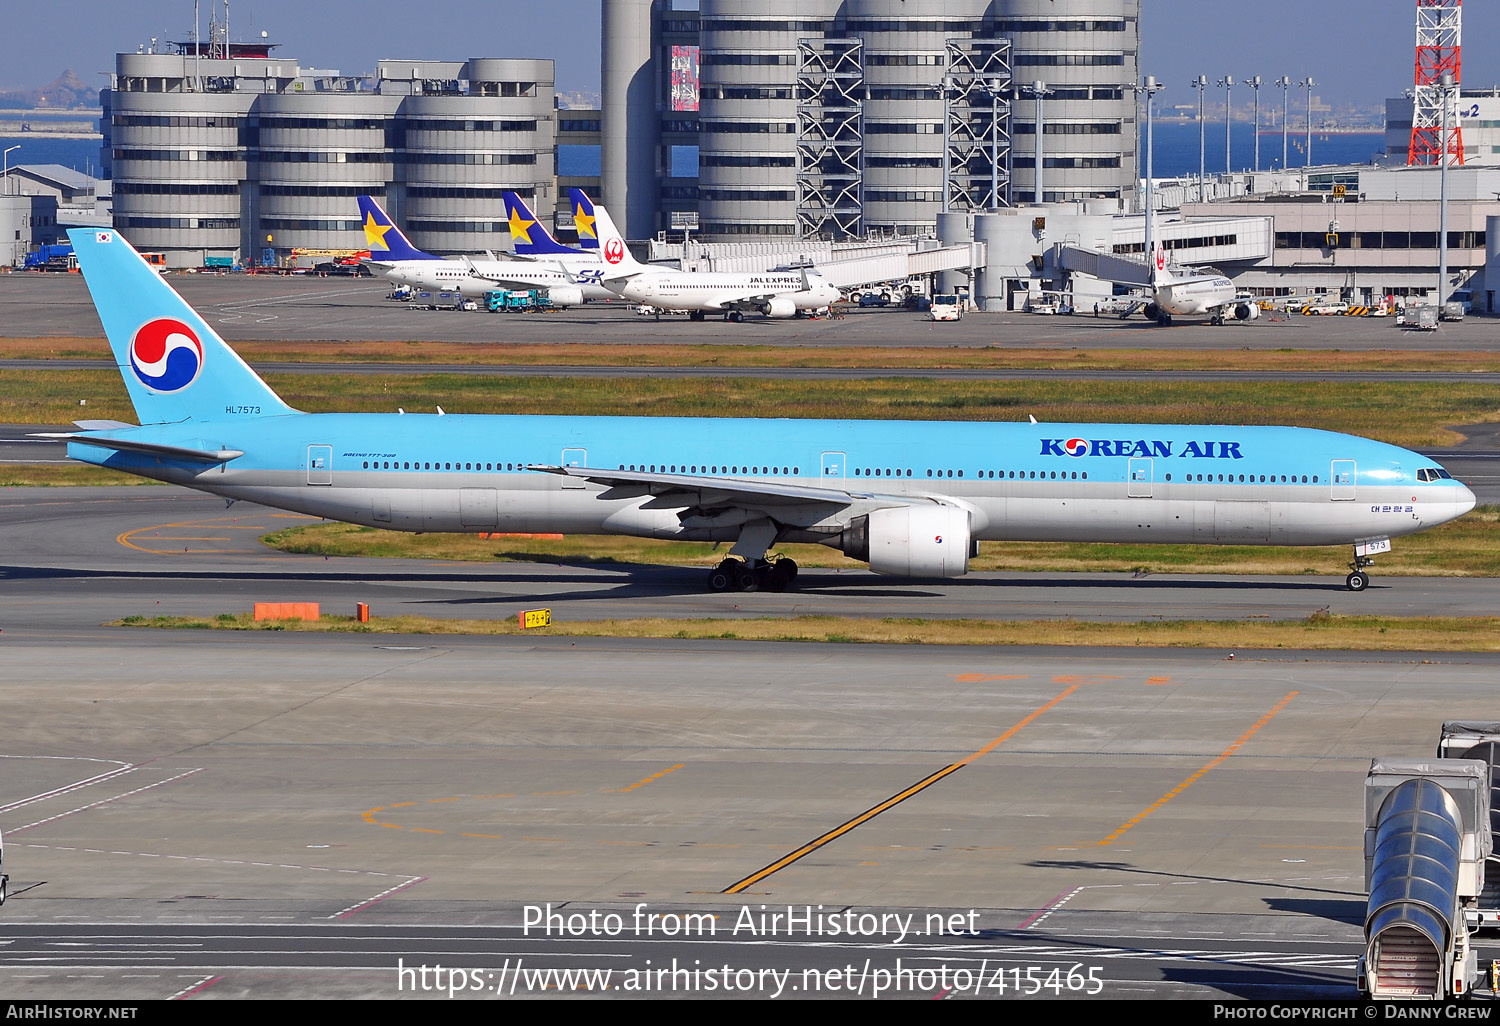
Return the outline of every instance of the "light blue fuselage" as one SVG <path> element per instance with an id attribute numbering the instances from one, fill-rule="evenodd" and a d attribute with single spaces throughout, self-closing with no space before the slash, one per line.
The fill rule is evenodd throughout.
<path id="1" fill-rule="evenodd" d="M 747 515 L 680 518 L 675 510 L 650 508 L 647 489 L 615 488 L 526 468 L 568 466 L 835 488 L 873 497 L 938 496 L 971 508 L 976 539 L 1338 545 L 1403 535 L 1456 518 L 1473 507 L 1473 493 L 1454 479 L 1417 480 L 1417 470 L 1436 466 L 1418 453 L 1355 436 L 1301 428 L 758 419 L 384 414 L 291 414 L 143 427 L 111 434 L 192 448 L 243 450 L 244 456 L 215 466 L 71 443 L 69 456 L 219 494 L 360 524 L 416 531 L 500 530 L 630 534 L 651 537 L 733 539 Z M 847 518 L 823 503 L 766 502 L 764 512 L 783 527 L 782 540 L 834 541 Z"/>

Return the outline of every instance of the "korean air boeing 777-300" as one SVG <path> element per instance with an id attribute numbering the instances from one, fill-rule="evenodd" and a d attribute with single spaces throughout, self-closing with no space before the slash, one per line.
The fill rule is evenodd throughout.
<path id="1" fill-rule="evenodd" d="M 1474 494 L 1427 457 L 1388 444 L 1321 430 L 1277 427 L 636 417 L 302 413 L 287 406 L 115 230 L 73 229 L 68 232 L 141 425 L 86 420 L 66 435 L 71 458 L 240 500 L 378 528 L 435 532 L 554 532 L 733 542 L 730 556 L 708 574 L 712 589 L 785 589 L 795 577 L 796 565 L 767 555 L 780 542 L 821 542 L 894 577 L 944 578 L 964 575 L 979 539 L 1352 546 L 1349 588 L 1366 587 L 1365 565 L 1395 538 L 1453 520 L 1474 507 Z"/>

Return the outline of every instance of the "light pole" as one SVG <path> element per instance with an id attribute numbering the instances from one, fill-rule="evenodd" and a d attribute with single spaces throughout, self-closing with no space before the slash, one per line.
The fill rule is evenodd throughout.
<path id="1" fill-rule="evenodd" d="M 1152 266 L 1154 259 L 1153 232 L 1152 228 L 1154 216 L 1154 158 L 1153 135 L 1153 96 L 1163 88 L 1153 76 L 1147 76 L 1142 85 L 1135 88 L 1145 94 L 1146 128 L 1146 168 L 1144 254 L 1148 267 Z"/>
<path id="2" fill-rule="evenodd" d="M 4 149 L 3 166 L 3 174 L 0 174 L 0 180 L 4 180 L 5 186 L 6 194 L 11 194 L 10 182 L 8 171 L 8 154 L 11 152 L 20 148 L 20 144 Z"/>
<path id="3" fill-rule="evenodd" d="M 1231 140 L 1230 133 L 1232 125 L 1232 106 L 1231 96 L 1232 88 L 1235 83 L 1233 76 L 1227 76 L 1218 82 L 1219 86 L 1226 90 L 1226 175 L 1232 170 L 1231 157 Z"/>
<path id="4" fill-rule="evenodd" d="M 1036 98 L 1035 134 L 1035 201 L 1038 205 L 1044 202 L 1043 178 L 1044 147 L 1043 143 L 1044 125 L 1043 107 L 1044 97 L 1053 92 L 1039 79 L 1027 88 Z"/>
<path id="5" fill-rule="evenodd" d="M 1206 198 L 1205 190 L 1206 166 L 1206 140 L 1205 97 L 1209 79 L 1204 75 L 1198 75 L 1190 85 L 1199 91 L 1199 105 L 1198 118 L 1200 129 L 1200 170 L 1198 184 L 1198 196 L 1199 202 L 1204 202 Z"/>
<path id="6" fill-rule="evenodd" d="M 1283 131 L 1283 153 L 1282 166 L 1284 172 L 1287 168 L 1289 151 L 1288 144 L 1289 89 L 1292 81 L 1288 76 L 1282 76 L 1276 80 L 1275 84 L 1283 89 L 1284 96 L 1283 103 L 1283 117 L 1282 121 Z"/>
<path id="7" fill-rule="evenodd" d="M 1306 167 L 1312 167 L 1311 153 L 1312 133 L 1312 90 L 1315 85 L 1314 79 L 1310 76 L 1303 82 L 1299 84 L 1307 89 L 1306 159 Z"/>
<path id="8" fill-rule="evenodd" d="M 1447 285 L 1448 241 L 1448 207 L 1447 178 L 1452 148 L 1449 132 L 1449 114 L 1456 80 L 1451 72 L 1444 72 L 1440 79 L 1441 100 L 1442 104 L 1440 195 L 1439 234 L 1438 232 L 1439 266 L 1438 289 L 1436 301 L 1438 316 L 1441 320 Z"/>
<path id="9" fill-rule="evenodd" d="M 1259 138 L 1259 91 L 1263 83 L 1262 77 L 1257 75 L 1246 79 L 1245 83 L 1252 88 L 1254 99 L 1254 169 L 1257 173 L 1260 169 Z"/>

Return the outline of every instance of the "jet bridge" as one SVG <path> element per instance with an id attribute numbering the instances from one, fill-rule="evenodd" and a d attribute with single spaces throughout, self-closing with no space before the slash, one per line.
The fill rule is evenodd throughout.
<path id="1" fill-rule="evenodd" d="M 1365 925 L 1365 952 L 1359 961 L 1358 985 L 1371 998 L 1389 1000 L 1444 1000 L 1467 995 L 1478 972 L 1467 916 L 1483 890 L 1485 862 L 1493 846 L 1489 829 L 1490 765 L 1459 759 L 1375 759 L 1366 778 L 1365 880 L 1369 897 Z"/>
<path id="2" fill-rule="evenodd" d="M 1490 766 L 1491 782 L 1489 831 L 1491 835 L 1491 853 L 1486 863 L 1484 885 L 1477 907 L 1470 915 L 1470 926 L 1476 929 L 1500 929 L 1500 841 L 1496 840 L 1500 832 L 1500 721 L 1466 721 L 1456 720 L 1443 723 L 1437 754 L 1438 758 L 1454 758 L 1484 762 Z"/>

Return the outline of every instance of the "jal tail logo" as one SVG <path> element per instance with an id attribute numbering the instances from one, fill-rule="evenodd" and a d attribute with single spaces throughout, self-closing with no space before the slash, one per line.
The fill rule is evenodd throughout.
<path id="1" fill-rule="evenodd" d="M 176 393 L 190 386 L 198 377 L 204 362 L 203 346 L 193 330 L 179 320 L 171 318 L 156 318 L 142 325 L 133 336 L 129 351 L 131 369 L 140 382 L 151 391 L 164 394 Z"/>
<path id="2" fill-rule="evenodd" d="M 1155 249 L 1154 260 L 1157 271 L 1164 271 L 1166 266 L 1166 262 L 1164 246 L 1158 243 Z"/>
<path id="3" fill-rule="evenodd" d="M 1080 438 L 1072 438 L 1063 443 L 1063 449 L 1068 456 L 1078 457 L 1087 455 L 1090 450 L 1090 445 L 1087 440 Z"/>
<path id="4" fill-rule="evenodd" d="M 622 239 L 613 236 L 606 243 L 603 250 L 604 260 L 613 265 L 621 263 L 625 256 L 625 246 Z"/>

